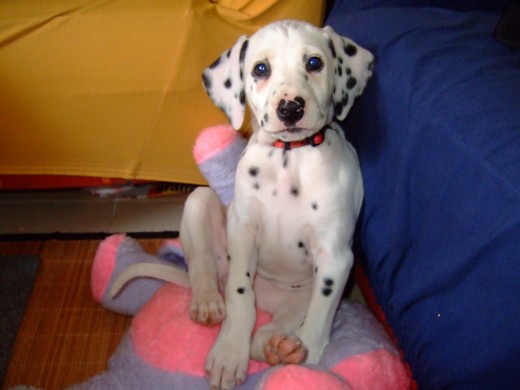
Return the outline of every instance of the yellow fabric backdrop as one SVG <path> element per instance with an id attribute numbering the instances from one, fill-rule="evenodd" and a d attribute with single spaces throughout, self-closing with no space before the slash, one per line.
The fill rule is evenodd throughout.
<path id="1" fill-rule="evenodd" d="M 200 184 L 205 183 L 193 161 L 191 152 L 195 137 L 205 127 L 227 122 L 225 116 L 211 104 L 201 85 L 201 71 L 233 44 L 240 34 L 250 34 L 263 25 L 278 19 L 297 18 L 320 24 L 323 18 L 324 1 L 283 0 L 89 0 L 18 0 L 0 2 L 0 174 L 40 174 L 71 175 L 156 180 Z"/>

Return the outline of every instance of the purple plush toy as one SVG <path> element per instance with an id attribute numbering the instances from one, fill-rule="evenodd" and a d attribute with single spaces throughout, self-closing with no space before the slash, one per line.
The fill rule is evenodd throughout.
<path id="1" fill-rule="evenodd" d="M 204 327 L 190 321 L 188 312 L 191 299 L 188 277 L 177 285 L 149 278 L 134 278 L 113 299 L 109 293 L 113 284 L 122 271 L 137 263 L 157 262 L 177 267 L 185 267 L 181 245 L 178 240 L 167 240 L 156 256 L 147 254 L 136 241 L 123 235 L 114 235 L 102 242 L 94 260 L 91 285 L 94 297 L 105 307 L 117 312 L 135 315 L 131 326 L 114 355 L 110 359 L 107 371 L 73 387 L 73 389 L 208 389 L 209 385 L 204 373 L 204 361 L 221 327 Z M 409 381 L 399 355 L 379 323 L 362 305 L 346 301 L 340 304 L 332 329 L 331 339 L 318 365 L 289 365 L 272 367 L 265 363 L 251 360 L 247 380 L 240 388 L 269 390 L 280 389 L 405 389 L 409 388 Z M 195 159 L 213 189 L 218 193 L 223 204 L 229 204 L 233 196 L 234 173 L 246 141 L 229 126 L 216 126 L 201 132 L 194 149 Z M 269 313 L 257 310 L 257 326 L 269 321 L 271 317 Z"/>

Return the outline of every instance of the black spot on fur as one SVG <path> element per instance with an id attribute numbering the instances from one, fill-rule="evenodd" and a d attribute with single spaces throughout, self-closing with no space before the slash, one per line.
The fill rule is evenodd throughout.
<path id="1" fill-rule="evenodd" d="M 267 113 L 266 113 L 263 118 L 263 119 L 266 124 L 269 123 L 269 119 L 268 121 L 269 118 Z"/>
<path id="2" fill-rule="evenodd" d="M 241 105 L 245 105 L 245 92 L 243 88 L 240 93 L 240 101 Z"/>
<path id="3" fill-rule="evenodd" d="M 229 254 L 227 257 L 228 261 L 231 261 L 231 257 Z"/>
<path id="4" fill-rule="evenodd" d="M 298 247 L 300 248 L 304 248 L 305 246 L 305 244 L 301 241 L 298 242 Z"/>
<path id="5" fill-rule="evenodd" d="M 254 177 L 258 175 L 259 172 L 259 168 L 255 166 L 253 166 L 249 168 L 249 174 Z"/>
<path id="6" fill-rule="evenodd" d="M 334 280 L 330 278 L 325 278 L 324 283 L 327 287 L 332 287 L 334 284 Z"/>
<path id="7" fill-rule="evenodd" d="M 221 61 L 221 57 L 217 58 L 209 67 L 210 69 L 214 69 L 214 68 L 218 67 Z"/>
<path id="8" fill-rule="evenodd" d="M 345 70 L 346 73 L 349 77 L 352 73 L 352 71 L 348 66 Z"/>
<path id="9" fill-rule="evenodd" d="M 286 149 L 285 151 L 284 149 L 283 153 L 282 158 L 283 156 L 283 168 L 287 168 L 289 163 L 289 157 Z"/>
<path id="10" fill-rule="evenodd" d="M 244 294 L 245 290 L 245 288 L 241 287 L 237 289 L 237 292 L 240 294 Z"/>
<path id="11" fill-rule="evenodd" d="M 301 285 L 292 285 L 291 288 L 295 289 L 300 288 L 301 288 Z"/>
<path id="12" fill-rule="evenodd" d="M 342 77 L 343 71 L 342 67 L 338 65 L 337 70 L 337 74 L 340 76 L 338 77 Z"/>
<path id="13" fill-rule="evenodd" d="M 248 40 L 245 40 L 242 45 L 242 46 L 240 50 L 239 59 L 240 63 L 243 63 L 244 61 L 248 46 Z"/>
<path id="14" fill-rule="evenodd" d="M 312 204 L 311 202 L 311 206 L 313 210 L 317 210 L 318 209 L 318 205 L 317 202 L 313 202 Z"/>
<path id="15" fill-rule="evenodd" d="M 332 57 L 335 58 L 336 58 L 337 55 L 336 52 L 334 45 L 332 41 L 332 40 L 329 39 L 328 41 L 328 45 L 331 52 Z"/>
<path id="16" fill-rule="evenodd" d="M 343 64 L 343 58 L 341 57 L 339 57 L 338 60 L 340 64 Z"/>
<path id="17" fill-rule="evenodd" d="M 331 295 L 332 293 L 332 289 L 327 287 L 328 288 L 323 288 L 322 290 L 322 294 L 327 297 Z"/>
<path id="18" fill-rule="evenodd" d="M 255 190 L 259 190 L 260 188 L 260 184 L 257 182 L 256 181 L 253 185 L 253 187 Z"/>
<path id="19" fill-rule="evenodd" d="M 314 270 L 315 274 L 318 272 L 318 267 L 316 266 Z"/>
<path id="20" fill-rule="evenodd" d="M 351 44 L 349 44 L 344 47 L 344 49 L 345 53 L 349 56 L 351 57 L 355 55 L 356 55 L 357 51 L 357 47 Z"/>
<path id="21" fill-rule="evenodd" d="M 341 113 L 343 108 L 343 104 L 342 106 L 341 102 L 336 102 L 334 105 L 334 112 L 336 116 L 339 116 Z"/>
<path id="22" fill-rule="evenodd" d="M 205 87 L 206 91 L 208 91 L 210 90 L 212 85 L 211 78 L 204 73 L 202 75 L 202 79 L 204 87 Z"/>
<path id="23" fill-rule="evenodd" d="M 246 275 L 246 277 L 250 278 L 250 272 L 247 272 Z"/>
<path id="24" fill-rule="evenodd" d="M 291 195 L 294 195 L 292 196 L 297 197 L 299 194 L 299 190 L 296 186 L 292 186 L 290 191 Z"/>
<path id="25" fill-rule="evenodd" d="M 354 88 L 357 84 L 357 82 L 356 78 L 352 77 L 351 77 L 347 80 L 347 84 L 346 85 L 349 90 Z"/>
<path id="26" fill-rule="evenodd" d="M 232 85 L 232 83 L 231 78 L 230 80 L 229 78 L 225 80 L 224 84 L 225 88 L 230 89 Z"/>
<path id="27" fill-rule="evenodd" d="M 334 106 L 334 112 L 336 116 L 339 116 L 341 113 L 344 107 L 345 107 L 348 105 L 349 99 L 348 94 L 345 93 L 341 101 L 335 103 Z"/>
<path id="28" fill-rule="evenodd" d="M 231 49 L 229 49 L 228 51 L 227 49 L 226 56 L 228 58 L 230 58 L 231 54 Z"/>

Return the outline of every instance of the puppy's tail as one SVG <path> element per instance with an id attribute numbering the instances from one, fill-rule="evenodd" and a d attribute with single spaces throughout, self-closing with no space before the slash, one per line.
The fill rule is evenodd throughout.
<path id="1" fill-rule="evenodd" d="M 114 282 L 110 290 L 111 299 L 117 296 L 124 286 L 133 279 L 142 277 L 158 279 L 175 284 L 180 286 L 189 288 L 190 286 L 189 276 L 187 272 L 174 266 L 154 263 L 137 263 L 130 266 L 119 275 Z"/>

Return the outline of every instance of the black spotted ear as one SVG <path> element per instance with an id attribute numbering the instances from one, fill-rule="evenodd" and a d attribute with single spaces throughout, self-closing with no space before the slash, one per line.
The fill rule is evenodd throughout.
<path id="1" fill-rule="evenodd" d="M 358 45 L 348 38 L 339 36 L 331 27 L 327 26 L 323 29 L 329 40 L 329 47 L 335 62 L 335 85 L 333 94 L 334 114 L 340 120 L 344 120 L 353 104 L 355 98 L 361 94 L 373 72 L 374 62 L 374 56 L 367 50 Z"/>
<path id="2" fill-rule="evenodd" d="M 204 86 L 209 96 L 217 107 L 219 107 L 228 117 L 234 129 L 238 130 L 243 125 L 245 110 L 245 100 L 244 83 L 243 64 L 248 44 L 247 36 L 241 36 L 232 48 L 221 55 L 214 63 L 204 70 L 202 77 Z"/>

